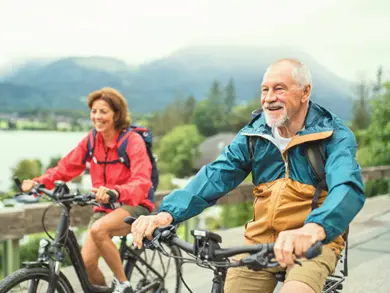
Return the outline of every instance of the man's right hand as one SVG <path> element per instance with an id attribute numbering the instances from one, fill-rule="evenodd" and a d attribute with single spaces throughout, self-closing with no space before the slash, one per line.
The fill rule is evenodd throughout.
<path id="1" fill-rule="evenodd" d="M 23 192 L 28 192 L 32 190 L 38 183 L 36 181 L 30 180 L 23 180 L 22 185 L 21 187 Z"/>
<path id="2" fill-rule="evenodd" d="M 173 218 L 170 213 L 165 212 L 161 212 L 156 215 L 145 216 L 141 216 L 132 224 L 131 231 L 132 235 L 133 233 L 134 245 L 139 248 L 142 248 L 143 244 L 142 241 L 145 235 L 149 240 L 152 240 L 152 234 L 156 228 L 163 227 L 167 226 L 173 222 Z"/>

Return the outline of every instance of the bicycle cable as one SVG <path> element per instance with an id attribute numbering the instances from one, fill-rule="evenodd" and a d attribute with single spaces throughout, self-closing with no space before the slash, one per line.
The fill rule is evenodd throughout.
<path id="1" fill-rule="evenodd" d="M 58 204 L 64 208 L 65 208 L 66 212 L 68 213 L 65 206 L 60 201 L 56 201 L 52 203 L 47 207 L 46 207 L 42 215 L 41 222 L 44 231 L 49 238 L 53 241 L 55 240 L 49 233 L 45 225 L 45 219 L 46 215 L 49 210 L 49 209 Z M 66 245 L 64 245 L 60 244 L 62 239 L 66 238 L 65 239 L 64 243 L 66 243 L 68 238 L 69 233 L 69 229 L 67 229 L 65 233 L 58 239 L 57 246 L 61 251 L 65 251 L 66 256 L 64 256 L 64 260 L 68 255 L 69 257 L 69 250 Z M 70 219 L 68 216 L 67 224 L 68 228 L 70 225 Z M 54 259 L 49 255 L 49 256 L 53 261 L 57 261 Z"/>
<path id="2" fill-rule="evenodd" d="M 184 280 L 183 276 L 181 272 L 182 271 L 180 268 L 179 272 L 179 276 L 185 286 L 190 293 L 194 293 L 192 291 Z M 184 262 L 183 261 L 180 265 L 182 269 L 184 263 Z"/>
<path id="3" fill-rule="evenodd" d="M 46 207 L 42 215 L 41 219 L 41 223 L 44 231 L 49 238 L 54 241 L 54 238 L 50 235 L 45 226 L 45 220 L 44 222 L 46 214 L 50 208 L 51 208 L 57 203 L 52 203 L 47 207 Z"/>

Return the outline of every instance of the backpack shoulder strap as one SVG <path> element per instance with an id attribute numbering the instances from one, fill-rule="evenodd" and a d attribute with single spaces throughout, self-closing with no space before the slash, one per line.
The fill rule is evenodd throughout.
<path id="1" fill-rule="evenodd" d="M 89 131 L 88 138 L 87 147 L 87 151 L 83 159 L 83 163 L 87 163 L 85 162 L 89 159 L 87 158 L 92 158 L 93 156 L 94 149 L 96 136 L 97 132 L 95 128 L 93 128 Z"/>
<path id="2" fill-rule="evenodd" d="M 118 155 L 121 162 L 128 168 L 130 168 L 130 161 L 126 149 L 127 151 L 128 140 L 129 134 L 132 130 L 133 129 L 129 128 L 125 130 L 118 136 L 118 142 L 120 143 L 118 149 Z"/>
<path id="3" fill-rule="evenodd" d="M 307 143 L 304 151 L 308 162 L 312 170 L 316 176 L 317 182 L 316 190 L 315 191 L 312 202 L 312 209 L 318 208 L 318 202 L 320 194 L 322 190 L 327 188 L 326 180 L 325 165 L 325 157 L 323 151 L 322 144 L 321 140 Z"/>
<path id="4" fill-rule="evenodd" d="M 326 159 L 323 150 L 323 146 L 321 141 L 314 141 L 307 144 L 305 150 L 305 155 L 313 172 L 315 173 L 318 182 L 316 188 L 313 198 L 312 203 L 312 210 L 318 207 L 318 202 L 320 193 L 323 189 L 327 189 L 325 166 Z M 343 239 L 345 242 L 345 249 L 344 268 L 343 272 L 344 276 L 348 276 L 348 243 L 349 225 L 342 235 Z"/>
<path id="5" fill-rule="evenodd" d="M 305 149 L 305 155 L 309 163 L 312 170 L 315 174 L 318 180 L 321 181 L 324 177 L 325 179 L 325 156 L 323 152 L 322 143 L 317 141 L 307 143 L 307 147 Z"/>

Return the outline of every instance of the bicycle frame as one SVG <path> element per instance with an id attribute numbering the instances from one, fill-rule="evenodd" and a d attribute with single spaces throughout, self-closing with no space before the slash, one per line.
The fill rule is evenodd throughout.
<path id="1" fill-rule="evenodd" d="M 67 248 L 69 257 L 79 280 L 84 293 L 108 293 L 112 292 L 112 288 L 108 287 L 97 286 L 90 283 L 79 247 L 77 239 L 73 231 L 69 227 L 69 213 L 71 209 L 71 205 L 68 203 L 64 203 L 64 209 L 61 214 L 59 222 L 56 229 L 56 234 L 54 240 L 51 245 L 48 246 L 47 250 L 54 249 L 55 254 L 60 258 L 54 260 L 50 258 L 48 260 L 48 265 L 46 265 L 41 261 L 27 263 L 27 266 L 48 266 L 50 273 L 50 284 L 47 293 L 53 293 L 55 289 L 60 271 L 60 267 L 63 260 L 60 254 L 63 253 L 56 249 L 63 246 Z M 120 252 L 121 260 L 130 259 L 132 258 L 146 266 L 148 269 L 156 275 L 157 281 L 150 284 L 133 293 L 144 293 L 157 286 L 161 289 L 164 284 L 164 278 L 149 264 L 132 249 L 126 244 L 127 236 L 121 237 Z"/>
<path id="2" fill-rule="evenodd" d="M 84 262 L 81 255 L 76 236 L 73 231 L 69 229 L 69 214 L 71 207 L 69 203 L 64 204 L 64 209 L 61 214 L 59 223 L 58 223 L 54 240 L 49 249 L 54 249 L 56 260 L 48 259 L 48 267 L 50 271 L 50 286 L 47 293 L 53 293 L 57 282 L 61 264 L 63 260 L 61 257 L 61 252 L 56 249 L 60 246 L 65 246 L 68 250 L 68 254 L 84 292 L 87 293 L 108 293 L 112 292 L 112 288 L 93 285 L 89 282 Z"/>

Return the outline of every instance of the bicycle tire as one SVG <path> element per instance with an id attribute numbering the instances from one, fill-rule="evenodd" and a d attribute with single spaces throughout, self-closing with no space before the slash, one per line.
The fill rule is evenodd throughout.
<path id="1" fill-rule="evenodd" d="M 180 293 L 181 291 L 182 284 L 180 276 L 182 272 L 182 262 L 180 258 L 181 256 L 181 252 L 179 248 L 175 246 L 165 247 L 165 248 L 169 254 L 174 257 L 170 259 L 173 261 L 174 267 L 173 267 L 175 275 L 174 280 L 174 291 L 165 289 L 167 293 Z M 129 257 L 124 262 L 124 267 L 125 273 L 129 281 L 132 283 L 133 289 L 136 287 L 133 278 L 134 274 L 134 270 L 137 266 L 137 260 L 133 257 Z M 132 251 L 138 253 L 136 254 L 145 260 L 145 257 L 142 257 L 142 253 L 146 251 L 151 252 L 150 250 L 140 249 L 135 250 L 133 248 Z M 161 257 L 167 259 L 168 257 L 161 254 Z M 152 251 L 155 253 L 160 253 L 156 251 Z M 132 248 L 127 248 L 130 249 Z"/>
<path id="2" fill-rule="evenodd" d="M 34 279 L 45 280 L 49 284 L 49 268 L 23 268 L 14 272 L 1 281 L 0 282 L 0 292 L 5 293 L 10 292 L 10 290 L 15 288 L 19 284 L 26 281 Z M 62 293 L 74 293 L 73 289 L 70 283 L 66 277 L 60 272 L 57 285 L 55 292 Z"/>

